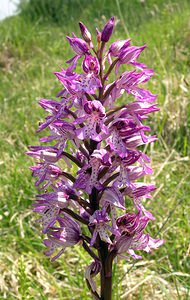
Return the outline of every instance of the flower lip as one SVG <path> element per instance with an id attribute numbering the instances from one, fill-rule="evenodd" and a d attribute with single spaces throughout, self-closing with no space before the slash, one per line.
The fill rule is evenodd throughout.
<path id="1" fill-rule="evenodd" d="M 99 210 L 96 210 L 94 214 L 91 216 L 90 217 L 89 221 L 90 221 L 89 225 L 93 225 L 101 223 L 105 223 L 110 221 L 110 219 L 107 213 L 103 211 Z"/>
<path id="2" fill-rule="evenodd" d="M 85 73 L 93 72 L 94 74 L 98 75 L 100 71 L 100 66 L 97 58 L 91 55 L 85 55 L 85 59 L 83 61 L 82 66 Z"/>
<path id="3" fill-rule="evenodd" d="M 105 115 L 105 110 L 101 103 L 97 100 L 93 100 L 93 101 L 85 103 L 84 108 L 85 112 L 88 114 L 92 114 L 94 111 L 94 113 L 97 112 L 99 116 L 100 117 L 104 117 Z"/>

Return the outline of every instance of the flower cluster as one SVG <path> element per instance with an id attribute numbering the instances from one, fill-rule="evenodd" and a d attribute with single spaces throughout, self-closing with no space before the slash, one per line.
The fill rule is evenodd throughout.
<path id="1" fill-rule="evenodd" d="M 54 74 L 63 86 L 56 99 L 40 99 L 39 104 L 48 114 L 44 122 L 39 125 L 38 132 L 48 128 L 50 134 L 40 139 L 43 145 L 29 147 L 28 155 L 37 159 L 37 164 L 31 168 L 33 174 L 37 179 L 35 184 L 39 187 L 40 192 L 33 205 L 34 211 L 38 213 L 43 227 L 43 233 L 47 234 L 44 244 L 47 248 L 45 254 L 54 260 L 64 252 L 65 248 L 80 243 L 93 258 L 93 263 L 86 269 L 86 277 L 92 293 L 96 294 L 95 282 L 91 278 L 99 273 L 105 274 L 105 261 L 112 261 L 116 256 L 137 259 L 141 257 L 135 251 L 142 250 L 149 252 L 159 246 L 165 241 L 151 238 L 145 231 L 148 222 L 154 219 L 153 215 L 145 209 L 142 199 L 151 197 L 151 192 L 155 190 L 155 185 L 138 181 L 141 177 L 151 174 L 150 159 L 142 150 L 141 146 L 156 141 L 156 136 L 150 135 L 150 127 L 143 124 L 149 114 L 158 110 L 155 100 L 156 96 L 141 86 L 153 76 L 153 70 L 137 60 L 146 46 L 132 46 L 130 39 L 118 41 L 108 44 L 114 28 L 115 21 L 113 16 L 107 23 L 101 32 L 97 30 L 97 45 L 94 46 L 90 32 L 82 22 L 79 22 L 82 38 L 73 35 L 67 38 L 74 55 L 71 59 L 67 61 L 68 67 Z M 123 105 L 119 106 L 119 98 L 124 95 L 134 97 L 134 101 L 122 100 Z M 119 72 L 121 64 L 129 68 L 123 73 Z M 83 226 L 88 227 L 89 235 L 83 234 Z M 125 207 L 126 198 L 131 202 L 131 206 Z M 76 72 L 77 63 L 81 68 L 81 73 Z M 102 249 L 106 250 L 107 256 L 103 258 Z"/>

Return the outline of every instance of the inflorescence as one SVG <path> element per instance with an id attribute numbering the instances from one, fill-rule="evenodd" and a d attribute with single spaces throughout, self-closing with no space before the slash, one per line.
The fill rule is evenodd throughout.
<path id="1" fill-rule="evenodd" d="M 41 216 L 40 220 L 43 226 L 43 233 L 47 235 L 44 241 L 46 248 L 45 254 L 52 257 L 52 261 L 58 258 L 64 251 L 66 247 L 81 244 L 94 260 L 87 268 L 85 274 L 89 286 L 93 294 L 97 295 L 95 284 L 92 277 L 103 271 L 106 259 L 112 261 L 117 257 L 140 259 L 135 250 L 143 250 L 147 252 L 159 247 L 165 241 L 158 239 L 154 239 L 145 231 L 149 221 L 155 219 L 151 213 L 145 209 L 143 199 L 151 197 L 151 192 L 155 190 L 155 185 L 139 181 L 143 176 L 152 174 L 150 159 L 142 150 L 142 146 L 155 141 L 157 137 L 149 135 L 150 127 L 143 124 L 149 114 L 159 110 L 155 103 L 156 95 L 141 87 L 145 83 L 153 76 L 153 70 L 137 60 L 146 46 L 131 46 L 130 39 L 118 41 L 108 44 L 114 28 L 115 21 L 113 16 L 105 26 L 102 32 L 96 31 L 97 46 L 94 46 L 90 32 L 82 22 L 79 22 L 82 38 L 66 36 L 74 55 L 67 63 L 69 67 L 54 73 L 64 88 L 57 94 L 57 100 L 41 99 L 38 103 L 48 114 L 44 122 L 39 125 L 38 132 L 48 128 L 50 133 L 39 140 L 46 145 L 38 146 L 30 146 L 27 154 L 37 159 L 37 164 L 31 168 L 33 176 L 37 178 L 35 185 L 39 188 L 40 192 L 33 205 L 33 210 Z M 121 107 L 119 97 L 131 95 L 128 99 L 134 98 L 133 103 L 126 99 Z M 128 70 L 121 74 L 121 65 L 127 66 Z M 81 68 L 81 72 L 76 72 L 77 63 Z M 105 257 L 102 253 L 100 247 L 104 248 Z"/>

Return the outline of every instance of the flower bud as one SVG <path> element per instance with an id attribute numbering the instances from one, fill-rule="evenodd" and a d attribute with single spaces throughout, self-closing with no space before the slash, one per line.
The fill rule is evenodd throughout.
<path id="1" fill-rule="evenodd" d="M 123 49 L 128 47 L 130 44 L 130 39 L 126 39 L 128 40 L 122 40 L 112 43 L 109 49 L 109 53 L 111 53 L 111 55 L 117 57 L 119 54 L 121 49 L 122 51 Z"/>
<path id="2" fill-rule="evenodd" d="M 85 41 L 81 39 L 76 37 L 72 38 L 68 36 L 65 38 L 67 38 L 69 42 L 72 49 L 76 54 L 81 55 L 87 54 L 89 51 L 88 47 Z"/>
<path id="3" fill-rule="evenodd" d="M 112 33 L 115 23 L 114 17 L 111 17 L 109 21 L 106 24 L 102 32 L 101 39 L 102 42 L 108 42 L 108 41 L 110 38 L 112 34 Z"/>
<path id="4" fill-rule="evenodd" d="M 98 43 L 102 42 L 101 41 L 101 32 L 97 29 L 99 28 L 96 28 L 97 40 Z"/>
<path id="5" fill-rule="evenodd" d="M 91 34 L 88 30 L 86 26 L 81 22 L 79 22 L 79 26 L 81 31 L 82 36 L 87 43 L 90 43 L 91 41 Z"/>

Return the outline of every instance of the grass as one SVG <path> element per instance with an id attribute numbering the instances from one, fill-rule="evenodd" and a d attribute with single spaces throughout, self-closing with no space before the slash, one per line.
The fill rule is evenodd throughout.
<path id="1" fill-rule="evenodd" d="M 147 42 L 148 47 L 141 60 L 156 71 L 154 78 L 147 86 L 155 93 L 159 94 L 158 101 L 161 110 L 150 120 L 152 131 L 157 133 L 159 141 L 147 150 L 152 158 L 155 172 L 151 179 L 158 187 L 152 199 L 148 200 L 146 205 L 157 218 L 149 227 L 150 234 L 166 239 L 167 243 L 158 250 L 149 255 L 144 255 L 144 259 L 133 266 L 133 262 L 119 262 L 114 268 L 114 300 L 125 299 L 189 299 L 190 279 L 189 239 L 190 231 L 189 222 L 190 216 L 188 203 L 190 191 L 189 181 L 190 177 L 189 165 L 190 111 L 189 103 L 190 65 L 189 55 L 190 49 L 190 6 L 189 1 L 155 1 L 151 0 L 139 1 L 86 1 L 66 2 L 62 14 L 56 7 L 59 18 L 50 16 L 42 9 L 36 12 L 35 7 L 24 6 L 20 15 L 6 19 L 0 23 L 0 90 L 1 108 L 0 131 L 1 141 L 0 148 L 1 152 L 0 167 L 1 165 L 0 190 L 1 203 L 0 214 L 1 223 L 0 278 L 0 299 L 90 299 L 83 275 L 85 267 L 90 260 L 87 254 L 79 247 L 67 250 L 65 255 L 56 262 L 51 263 L 43 255 L 42 239 L 39 227 L 36 223 L 36 217 L 31 211 L 31 201 L 35 196 L 36 192 L 28 167 L 33 163 L 24 155 L 28 145 L 38 144 L 38 138 L 35 132 L 38 122 L 44 118 L 44 114 L 37 104 L 37 100 L 42 97 L 51 98 L 61 89 L 53 74 L 72 55 L 65 38 L 65 34 L 78 33 L 77 22 L 82 19 L 94 33 L 94 26 L 101 28 L 106 18 L 114 15 L 120 20 L 115 31 L 114 39 L 123 39 L 130 35 L 134 44 L 140 45 Z M 58 0 L 55 4 L 60 5 Z"/>

